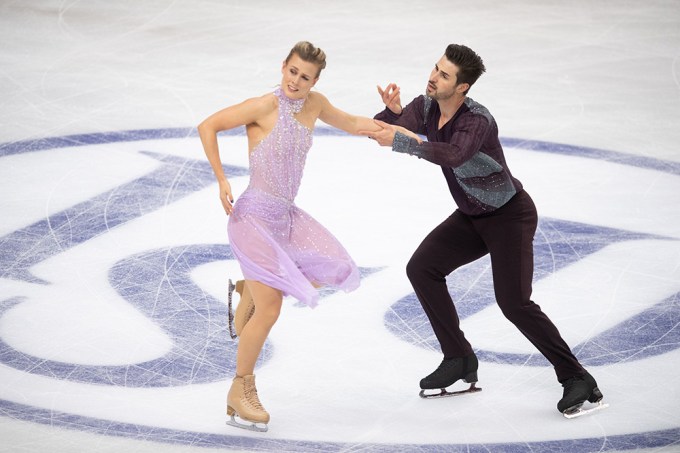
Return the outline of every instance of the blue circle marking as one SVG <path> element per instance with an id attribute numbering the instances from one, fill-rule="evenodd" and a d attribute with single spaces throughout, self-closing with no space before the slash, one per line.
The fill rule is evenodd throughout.
<path id="1" fill-rule="evenodd" d="M 93 384 L 134 387 L 162 387 L 219 381 L 234 371 L 226 356 L 234 354 L 234 343 L 227 341 L 225 307 L 194 284 L 189 275 L 195 267 L 215 261 L 233 259 L 229 246 L 224 244 L 203 244 L 149 251 L 124 259 L 109 271 L 109 281 L 122 297 L 164 328 L 177 343 L 177 347 L 161 358 L 129 367 L 86 366 L 46 360 L 20 352 L 0 339 L 0 363 L 24 372 Z M 55 253 L 87 241 L 115 226 L 120 225 L 213 183 L 212 172 L 207 162 L 146 152 L 162 164 L 152 173 L 0 238 L 0 275 L 5 278 L 47 285 L 45 281 L 31 274 L 30 268 Z M 11 418 L 91 433 L 199 447 L 225 447 L 264 451 L 273 444 L 277 450 L 303 452 L 351 450 L 358 445 L 351 442 L 318 442 L 204 433 L 160 428 L 64 413 L 0 399 L 0 414 Z M 680 346 L 680 314 L 679 293 L 577 348 L 586 365 L 618 363 L 666 353 Z M 680 428 L 591 438 L 512 443 L 464 444 L 359 444 L 366 451 L 411 451 L 512 452 L 603 451 L 666 447 L 679 444 Z M 541 218 L 542 239 L 536 243 L 536 280 L 548 275 L 558 267 L 565 266 L 614 242 L 654 237 L 650 235 Z M 0 157 L 67 147 L 88 146 L 109 143 L 196 137 L 196 130 L 189 128 L 168 128 L 71 135 L 0 144 Z M 680 176 L 680 163 L 611 151 L 538 141 L 503 138 L 503 146 L 549 153 L 591 158 Z M 395 303 L 385 317 L 386 328 L 403 341 L 428 347 L 436 346 L 417 302 L 410 294 Z M 472 288 L 456 303 L 462 319 L 495 302 L 488 288 Z M 542 357 L 479 351 L 480 361 L 547 365 Z M 559 249 L 563 258 L 560 262 L 540 263 L 543 248 Z M 123 209 L 116 212 L 112 196 L 143 206 L 138 213 Z M 19 297 L 0 301 L 0 315 L 24 300 Z M 150 306 L 150 287 L 167 306 L 159 311 Z M 343 136 L 348 134 L 321 126 L 314 135 Z M 620 335 L 643 325 L 650 326 L 643 337 Z M 227 169 L 231 175 L 246 175 L 248 169 L 232 166 Z M 485 263 L 458 271 L 472 273 L 484 272 Z M 148 187 L 160 182 L 173 181 L 150 193 Z M 240 127 L 224 134 L 238 136 L 245 134 Z M 259 361 L 266 361 L 273 352 L 269 346 Z M 181 319 L 190 326 L 181 328 L 171 319 Z M 196 368 L 192 355 L 201 357 L 201 367 Z M 379 270 L 362 268 L 362 277 Z M 606 354 L 598 347 L 600 343 L 609 345 Z M 105 199 L 109 200 L 105 214 L 102 207 Z M 408 328 L 400 328 L 402 322 L 410 323 Z M 186 310 L 187 301 L 191 301 L 191 310 Z"/>

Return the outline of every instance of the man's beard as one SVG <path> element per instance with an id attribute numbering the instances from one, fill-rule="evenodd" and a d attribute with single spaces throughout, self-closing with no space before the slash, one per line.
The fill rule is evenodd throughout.
<path id="1" fill-rule="evenodd" d="M 443 95 L 435 90 L 433 90 L 432 94 L 428 94 L 427 88 L 426 91 L 425 95 L 433 100 L 437 101 L 440 100 L 446 100 L 450 98 L 455 94 L 453 91 L 449 94 L 447 95 Z"/>

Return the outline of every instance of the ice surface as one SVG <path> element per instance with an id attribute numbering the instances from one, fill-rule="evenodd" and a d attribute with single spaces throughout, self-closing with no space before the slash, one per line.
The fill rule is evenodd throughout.
<path id="1" fill-rule="evenodd" d="M 211 1 L 78 2 L 45 0 L 0 3 L 0 214 L 0 452 L 144 452 L 253 451 L 680 451 L 680 385 L 677 379 L 680 339 L 680 8 L 675 1 L 514 2 L 376 1 L 215 2 Z M 494 301 L 488 260 L 481 259 L 448 278 L 466 333 L 480 356 L 480 394 L 426 401 L 418 398 L 418 380 L 440 363 L 437 343 L 406 278 L 403 266 L 424 236 L 455 209 L 439 167 L 389 151 L 364 138 L 345 136 L 319 122 L 297 203 L 337 235 L 362 268 L 362 287 L 350 294 L 326 292 L 314 311 L 288 300 L 256 369 L 260 396 L 272 416 L 268 434 L 247 433 L 225 426 L 225 396 L 234 368 L 235 343 L 227 339 L 225 298 L 227 279 L 240 277 L 226 238 L 226 223 L 213 177 L 193 127 L 217 109 L 272 91 L 280 79 L 280 64 L 295 41 L 310 40 L 328 52 L 328 64 L 316 87 L 341 109 L 371 117 L 381 108 L 375 85 L 397 82 L 405 103 L 423 91 L 430 70 L 449 42 L 468 44 L 482 55 L 488 70 L 469 94 L 491 110 L 499 125 L 511 169 L 530 192 L 539 209 L 534 299 L 551 316 L 579 357 L 597 379 L 610 407 L 592 416 L 567 421 L 554 408 L 562 393 L 550 366 L 502 316 Z M 222 157 L 236 195 L 247 186 L 246 144 L 242 128 L 220 137 Z"/>

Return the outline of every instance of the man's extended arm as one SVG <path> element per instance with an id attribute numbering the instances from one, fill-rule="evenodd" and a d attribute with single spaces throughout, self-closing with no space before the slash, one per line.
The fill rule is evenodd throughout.
<path id="1" fill-rule="evenodd" d="M 419 96 L 403 108 L 401 115 L 396 114 L 387 108 L 378 114 L 374 118 L 385 123 L 382 133 L 372 135 L 382 146 L 391 146 L 393 151 L 414 155 L 439 165 L 455 168 L 467 161 L 480 149 L 490 130 L 493 126 L 485 115 L 467 114 L 456 120 L 455 131 L 447 142 L 420 141 L 406 135 L 390 125 L 399 126 L 421 135 L 427 135 L 425 120 L 425 96 Z"/>
<path id="2" fill-rule="evenodd" d="M 437 142 L 425 141 L 420 143 L 396 130 L 392 145 L 392 151 L 413 155 L 439 165 L 454 168 L 458 167 L 473 157 L 480 149 L 489 132 L 491 126 L 486 118 L 482 116 L 469 114 L 457 120 L 455 131 L 447 142 Z"/>

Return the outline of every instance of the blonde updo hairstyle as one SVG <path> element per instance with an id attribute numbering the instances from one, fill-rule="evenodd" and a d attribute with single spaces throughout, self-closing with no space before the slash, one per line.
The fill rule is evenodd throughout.
<path id="1" fill-rule="evenodd" d="M 287 64 L 294 54 L 296 54 L 305 62 L 316 64 L 319 68 L 316 77 L 319 77 L 320 73 L 326 66 L 326 54 L 321 49 L 316 47 L 311 43 L 307 41 L 300 41 L 292 48 L 285 60 Z"/>

